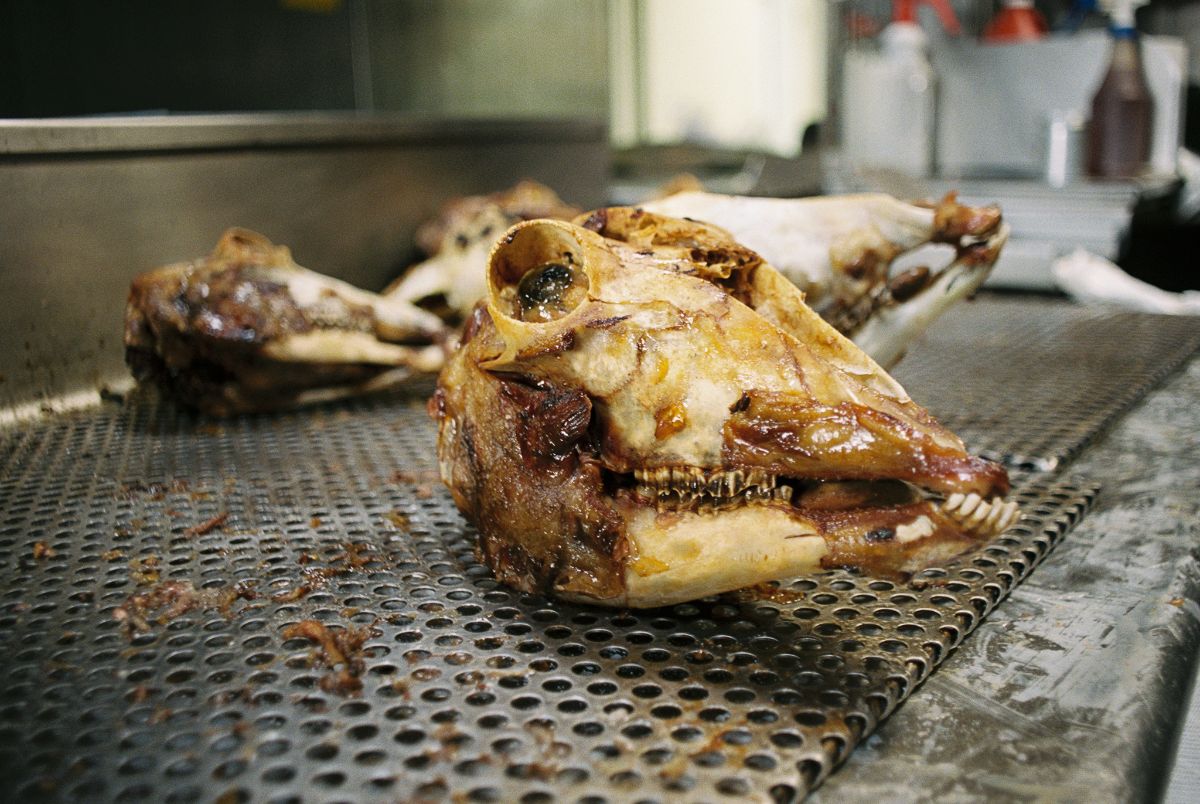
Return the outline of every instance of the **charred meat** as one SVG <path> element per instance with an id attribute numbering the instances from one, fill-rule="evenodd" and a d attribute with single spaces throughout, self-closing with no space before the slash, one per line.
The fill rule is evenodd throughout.
<path id="1" fill-rule="evenodd" d="M 314 401 L 367 392 L 393 384 L 415 372 L 434 372 L 443 364 L 445 327 L 437 317 L 400 300 L 383 297 L 297 266 L 287 248 L 275 245 L 262 235 L 243 229 L 227 230 L 211 255 L 194 261 L 166 266 L 135 277 L 130 288 L 125 320 L 126 361 L 139 381 L 157 384 L 188 405 L 219 415 L 285 408 Z"/>

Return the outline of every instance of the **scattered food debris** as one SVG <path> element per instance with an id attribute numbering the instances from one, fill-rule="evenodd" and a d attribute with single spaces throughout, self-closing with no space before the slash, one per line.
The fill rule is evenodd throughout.
<path id="1" fill-rule="evenodd" d="M 158 556 L 150 555 L 140 558 L 135 558 L 129 562 L 130 570 L 130 576 L 138 586 L 148 586 L 159 582 L 161 576 L 159 570 L 160 560 Z"/>
<path id="2" fill-rule="evenodd" d="M 300 554 L 297 562 L 302 566 L 300 583 L 290 589 L 272 595 L 271 601 L 279 603 L 296 601 L 306 596 L 313 591 L 324 587 L 332 578 L 346 576 L 367 566 L 374 558 L 369 553 L 370 545 L 350 542 L 342 546 L 343 551 L 333 556 L 326 566 L 309 566 L 320 560 L 315 554 L 306 551 Z"/>
<path id="3" fill-rule="evenodd" d="M 184 531 L 184 535 L 190 538 L 206 534 L 223 526 L 229 517 L 229 513 L 225 511 L 195 526 L 189 528 Z"/>
<path id="4" fill-rule="evenodd" d="M 32 553 L 33 559 L 39 561 L 56 557 L 58 552 L 43 541 L 37 541 L 33 546 Z"/>
<path id="5" fill-rule="evenodd" d="M 149 590 L 132 595 L 113 612 L 113 618 L 125 625 L 129 636 L 151 630 L 151 621 L 163 625 L 193 610 L 218 610 L 225 618 L 230 615 L 233 603 L 240 599 L 251 600 L 256 597 L 253 587 L 245 583 L 199 590 L 189 581 L 167 581 L 158 584 Z"/>
<path id="6" fill-rule="evenodd" d="M 346 696 L 358 696 L 362 689 L 361 675 L 364 671 L 363 645 L 372 634 L 370 628 L 366 627 L 331 630 L 319 621 L 308 619 L 285 627 L 281 633 L 285 639 L 305 639 L 317 644 L 318 650 L 314 659 L 334 671 L 321 680 L 320 685 L 323 690 Z"/>
<path id="7" fill-rule="evenodd" d="M 410 521 L 408 516 L 404 513 L 398 510 L 392 510 L 384 516 L 398 531 L 407 532 L 410 530 Z"/>
<path id="8" fill-rule="evenodd" d="M 431 499 L 434 495 L 434 490 L 441 481 L 439 473 L 434 470 L 423 470 L 414 472 L 403 470 L 396 470 L 389 478 L 392 483 L 414 485 L 414 495 L 419 499 Z"/>
<path id="9" fill-rule="evenodd" d="M 752 602 L 765 601 L 783 604 L 788 604 L 800 601 L 805 599 L 805 593 L 800 590 L 780 586 L 776 583 L 767 582 L 749 586 L 731 593 L 732 597 L 740 602 Z"/>

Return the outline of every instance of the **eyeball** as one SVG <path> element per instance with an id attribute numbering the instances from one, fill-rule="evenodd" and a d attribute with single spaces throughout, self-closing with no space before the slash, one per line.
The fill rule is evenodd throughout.
<path id="1" fill-rule="evenodd" d="M 547 323 L 564 317 L 587 299 L 591 283 L 583 263 L 583 246 L 571 232 L 555 222 L 538 220 L 521 223 L 511 229 L 494 247 L 489 262 L 489 289 L 493 306 L 502 314 L 526 323 Z"/>

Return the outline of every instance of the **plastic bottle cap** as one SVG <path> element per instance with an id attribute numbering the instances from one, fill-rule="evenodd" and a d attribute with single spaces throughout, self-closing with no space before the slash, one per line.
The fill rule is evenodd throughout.
<path id="1" fill-rule="evenodd" d="M 921 26 L 915 23 L 905 22 L 893 22 L 887 26 L 881 34 L 881 40 L 885 48 L 896 53 L 924 52 L 927 44 L 927 38 Z"/>

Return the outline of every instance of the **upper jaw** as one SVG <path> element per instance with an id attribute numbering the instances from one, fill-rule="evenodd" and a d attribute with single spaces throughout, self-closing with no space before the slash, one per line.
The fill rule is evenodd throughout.
<path id="1" fill-rule="evenodd" d="M 936 492 L 993 495 L 1007 492 L 1007 476 L 999 466 L 967 454 L 961 442 L 910 400 L 886 373 L 804 305 L 802 296 L 789 297 L 770 265 L 757 263 L 743 284 L 747 306 L 710 278 L 662 268 L 648 254 L 640 261 L 598 234 L 567 223 L 541 221 L 515 226 L 492 252 L 488 309 L 502 345 L 497 355 L 480 363 L 484 370 L 530 374 L 548 384 L 577 389 L 588 396 L 601 426 L 600 455 L 618 473 L 665 467 L 700 467 L 707 472 L 741 469 L 796 479 L 900 479 Z M 581 282 L 578 297 L 548 321 L 523 319 L 513 300 L 518 280 L 551 258 L 569 264 Z"/>
<path id="2" fill-rule="evenodd" d="M 636 469 L 632 473 L 635 484 L 632 491 L 633 498 L 639 503 L 655 505 L 659 509 L 686 509 L 716 510 L 744 504 L 773 501 L 787 502 L 791 500 L 794 487 L 780 482 L 780 477 L 758 469 L 708 469 L 686 466 Z"/>

